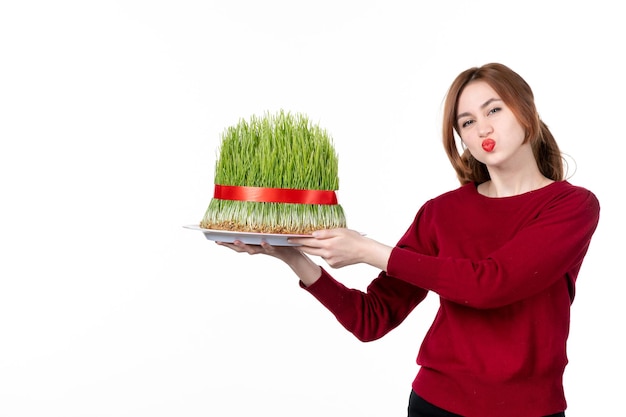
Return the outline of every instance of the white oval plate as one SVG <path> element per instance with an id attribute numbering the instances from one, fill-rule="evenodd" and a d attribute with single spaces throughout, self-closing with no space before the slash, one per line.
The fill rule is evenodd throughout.
<path id="1" fill-rule="evenodd" d="M 273 246 L 300 246 L 298 245 L 287 242 L 287 239 L 294 237 L 311 237 L 310 235 L 298 234 L 282 234 L 260 233 L 232 231 L 211 229 L 204 229 L 197 225 L 187 225 L 183 228 L 200 231 L 205 235 L 206 239 L 226 243 L 233 243 L 236 239 L 246 244 L 255 245 L 259 245 L 263 242 L 266 242 Z"/>

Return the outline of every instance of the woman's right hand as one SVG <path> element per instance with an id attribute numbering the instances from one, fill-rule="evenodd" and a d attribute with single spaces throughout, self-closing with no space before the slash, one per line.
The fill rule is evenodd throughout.
<path id="1" fill-rule="evenodd" d="M 232 243 L 220 242 L 216 242 L 218 245 L 226 247 L 240 253 L 247 253 L 251 255 L 262 254 L 268 255 L 279 259 L 287 264 L 296 274 L 305 286 L 313 284 L 321 275 L 321 268 L 316 264 L 305 254 L 296 247 L 292 246 L 273 246 L 266 242 L 262 242 L 261 245 L 252 245 L 246 244 L 238 240 Z"/>
<path id="2" fill-rule="evenodd" d="M 216 242 L 218 245 L 226 247 L 240 253 L 247 253 L 251 255 L 263 254 L 275 257 L 289 264 L 289 260 L 298 256 L 301 256 L 301 252 L 292 246 L 273 246 L 266 242 L 263 242 L 259 245 L 254 245 L 246 244 L 236 239 L 233 243 L 220 242 Z"/>

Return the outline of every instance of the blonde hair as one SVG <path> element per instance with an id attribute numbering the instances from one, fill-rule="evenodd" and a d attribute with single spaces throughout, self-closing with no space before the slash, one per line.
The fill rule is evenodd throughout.
<path id="1" fill-rule="evenodd" d="M 491 63 L 478 67 L 471 68 L 459 74 L 450 87 L 446 96 L 443 115 L 443 142 L 445 150 L 461 184 L 472 182 L 481 183 L 491 179 L 485 165 L 477 160 L 465 149 L 463 154 L 459 154 L 454 133 L 460 136 L 457 115 L 458 100 L 465 87 L 472 81 L 484 81 L 495 91 L 514 114 L 526 133 L 525 143 L 530 142 L 536 162 L 542 174 L 548 178 L 557 181 L 563 180 L 564 176 L 563 158 L 555 139 L 545 123 L 540 118 L 535 106 L 533 93 L 526 81 L 515 72 L 506 66 L 498 63 Z"/>

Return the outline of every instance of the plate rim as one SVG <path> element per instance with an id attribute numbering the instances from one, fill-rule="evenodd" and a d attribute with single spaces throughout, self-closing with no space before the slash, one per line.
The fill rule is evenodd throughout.
<path id="1" fill-rule="evenodd" d="M 204 233 L 223 234 L 239 235 L 244 236 L 265 237 L 274 237 L 279 238 L 283 237 L 287 238 L 294 237 L 314 237 L 310 234 L 292 234 L 270 233 L 249 232 L 215 229 L 209 229 L 203 228 L 198 225 L 184 225 L 183 227 L 188 229 L 200 231 Z"/>

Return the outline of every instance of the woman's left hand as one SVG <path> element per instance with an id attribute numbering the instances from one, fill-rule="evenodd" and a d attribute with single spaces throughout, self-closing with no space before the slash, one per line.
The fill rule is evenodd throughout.
<path id="1" fill-rule="evenodd" d="M 376 267 L 382 270 L 386 270 L 387 264 L 392 248 L 368 238 L 356 231 L 344 228 L 331 229 L 319 230 L 312 233 L 312 237 L 300 238 L 290 238 L 290 242 L 302 245 L 298 247 L 300 251 L 313 256 L 318 256 L 325 260 L 331 267 L 338 268 L 359 263 L 365 263 Z"/>

